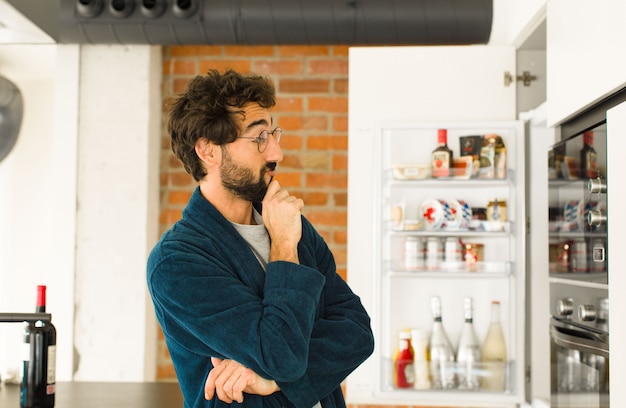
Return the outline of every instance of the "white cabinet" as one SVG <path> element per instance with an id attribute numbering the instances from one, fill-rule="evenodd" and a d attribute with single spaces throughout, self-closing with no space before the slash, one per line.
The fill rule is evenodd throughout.
<path id="1" fill-rule="evenodd" d="M 620 89 L 626 85 L 626 55 L 623 50 L 626 39 L 626 27 L 623 23 L 623 17 L 626 13 L 626 3 L 622 0 L 601 0 L 597 1 L 579 0 L 552 0 L 548 2 L 547 15 L 547 50 L 548 84 L 547 88 L 548 112 L 548 126 L 557 125 Z"/>

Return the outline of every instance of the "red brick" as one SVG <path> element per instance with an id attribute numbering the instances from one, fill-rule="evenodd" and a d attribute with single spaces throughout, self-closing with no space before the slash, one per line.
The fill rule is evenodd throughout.
<path id="1" fill-rule="evenodd" d="M 182 205 L 182 206 L 186 205 L 190 198 L 193 192 L 194 191 L 186 190 L 187 191 L 181 190 L 175 190 L 177 191 L 172 191 L 169 193 L 168 204 L 175 205 Z"/>
<path id="2" fill-rule="evenodd" d="M 291 57 L 296 56 L 322 56 L 329 55 L 331 47 L 327 46 L 297 46 L 278 46 L 278 52 L 279 56 L 283 57 L 287 56 Z"/>
<path id="3" fill-rule="evenodd" d="M 279 92 L 288 93 L 328 93 L 330 89 L 330 81 L 326 79 L 284 79 L 279 81 Z"/>
<path id="4" fill-rule="evenodd" d="M 308 219 L 315 225 L 338 226 L 345 226 L 347 219 L 347 215 L 346 211 L 336 211 L 310 210 L 307 214 Z"/>
<path id="5" fill-rule="evenodd" d="M 248 57 L 257 56 L 270 56 L 274 55 L 275 50 L 275 46 L 224 46 L 224 54 L 227 56 L 244 56 Z"/>
<path id="6" fill-rule="evenodd" d="M 305 191 L 296 193 L 294 194 L 301 198 L 302 198 L 306 206 L 322 206 L 328 204 L 329 194 L 322 191 Z"/>
<path id="7" fill-rule="evenodd" d="M 279 97 L 276 102 L 276 106 L 275 110 L 281 112 L 303 112 L 303 99 L 300 97 Z"/>
<path id="8" fill-rule="evenodd" d="M 246 59 L 225 59 L 221 60 L 217 59 L 205 59 L 200 61 L 199 62 L 199 74 L 205 74 L 210 69 L 216 69 L 221 72 L 230 69 L 243 73 L 247 73 L 251 72 L 251 65 L 250 60 Z"/>
<path id="9" fill-rule="evenodd" d="M 304 63 L 300 60 L 283 60 L 279 61 L 271 60 L 265 60 L 261 61 L 254 61 L 253 68 L 254 72 L 260 75 L 303 75 L 304 71 Z"/>
<path id="10" fill-rule="evenodd" d="M 324 59 L 314 60 L 309 62 L 309 74 L 316 75 L 324 74 L 327 75 L 341 75 L 348 76 L 348 59 L 341 59 L 339 60 L 330 58 L 328 59 Z"/>
<path id="11" fill-rule="evenodd" d="M 309 130 L 328 130 L 328 117 L 325 115 L 313 115 L 307 114 L 304 119 L 304 123 L 303 128 Z"/>
<path id="12" fill-rule="evenodd" d="M 348 97 L 308 97 L 309 103 L 309 109 L 312 111 L 336 112 L 343 113 L 348 113 Z"/>
<path id="13" fill-rule="evenodd" d="M 301 130 L 303 127 L 303 116 L 281 115 L 278 119 L 278 124 L 283 130 L 285 132 Z"/>
<path id="14" fill-rule="evenodd" d="M 301 137 L 296 133 L 284 132 L 281 138 L 280 144 L 283 151 L 288 150 L 296 150 L 301 149 L 303 145 L 303 141 Z"/>
<path id="15" fill-rule="evenodd" d="M 203 56 L 214 56 L 221 55 L 222 51 L 221 46 L 173 46 L 169 47 L 170 54 L 172 56 L 188 56 L 192 57 Z"/>
<path id="16" fill-rule="evenodd" d="M 346 207 L 347 205 L 347 192 L 339 192 L 341 193 L 336 193 L 333 195 L 335 206 L 342 207 Z"/>
<path id="17" fill-rule="evenodd" d="M 278 180 L 282 188 L 299 187 L 301 186 L 301 173 L 297 172 L 281 172 L 280 168 L 276 177 L 276 180 Z"/>
<path id="18" fill-rule="evenodd" d="M 349 46 L 337 46 L 337 45 L 332 47 L 332 55 L 334 56 L 343 57 L 347 57 L 349 54 Z"/>
<path id="19" fill-rule="evenodd" d="M 174 60 L 172 66 L 173 64 L 172 70 L 173 68 L 173 74 L 178 75 L 197 75 L 197 64 L 195 60 Z"/>
<path id="20" fill-rule="evenodd" d="M 333 155 L 332 166 L 333 170 L 347 170 L 348 168 L 348 155 L 346 154 L 335 154 Z"/>
<path id="21" fill-rule="evenodd" d="M 306 175 L 306 187 L 320 188 L 324 187 L 334 189 L 347 189 L 347 174 L 339 174 L 311 173 Z"/>
<path id="22" fill-rule="evenodd" d="M 334 79 L 334 85 L 333 89 L 335 93 L 342 94 L 346 94 L 347 96 L 349 89 L 349 82 L 347 78 L 342 78 L 338 79 Z"/>
<path id="23" fill-rule="evenodd" d="M 343 150 L 347 151 L 348 147 L 348 137 L 345 135 L 329 135 L 327 136 L 312 136 L 308 138 L 307 143 L 307 148 L 315 150 Z"/>
<path id="24" fill-rule="evenodd" d="M 332 129 L 335 131 L 339 131 L 346 132 L 348 131 L 348 116 L 346 115 L 334 115 L 332 119 L 332 123 L 333 123 Z"/>
<path id="25" fill-rule="evenodd" d="M 336 244 L 346 245 L 347 243 L 347 231 L 345 230 L 335 230 L 333 234 L 333 242 Z"/>

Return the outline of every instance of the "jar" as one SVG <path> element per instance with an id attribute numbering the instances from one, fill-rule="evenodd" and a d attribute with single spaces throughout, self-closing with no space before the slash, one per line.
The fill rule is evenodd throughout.
<path id="1" fill-rule="evenodd" d="M 505 200 L 493 199 L 495 200 L 490 201 L 487 207 L 486 215 L 487 221 L 497 222 L 501 222 L 503 223 L 507 221 L 507 205 Z"/>

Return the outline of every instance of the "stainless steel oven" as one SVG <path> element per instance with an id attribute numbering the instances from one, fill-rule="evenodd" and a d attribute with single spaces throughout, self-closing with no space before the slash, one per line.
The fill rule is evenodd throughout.
<path id="1" fill-rule="evenodd" d="M 550 148 L 548 153 L 549 247 L 549 269 L 551 317 L 550 321 L 551 361 L 551 408 L 609 408 L 610 383 L 609 368 L 610 355 L 609 340 L 609 315 L 610 311 L 609 284 L 611 273 L 608 266 L 610 254 L 609 235 L 611 231 L 610 214 L 607 197 L 611 194 L 610 178 L 607 163 L 607 110 L 626 100 L 626 88 L 596 106 L 560 126 L 560 141 Z M 614 233 L 619 230 L 616 224 Z"/>
<path id="2" fill-rule="evenodd" d="M 608 302 L 606 289 L 602 287 L 577 286 L 559 282 L 552 282 L 550 290 L 553 308 L 550 326 L 551 350 L 551 408 L 609 408 L 609 385 Z"/>

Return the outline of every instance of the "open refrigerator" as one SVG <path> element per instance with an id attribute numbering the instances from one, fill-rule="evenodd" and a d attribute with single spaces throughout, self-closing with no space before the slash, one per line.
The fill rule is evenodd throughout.
<path id="1" fill-rule="evenodd" d="M 371 315 L 376 344 L 374 354 L 347 379 L 347 398 L 349 403 L 421 406 L 444 406 L 517 407 L 525 404 L 527 361 L 525 342 L 526 328 L 526 250 L 525 192 L 526 188 L 526 123 L 515 120 L 515 91 L 502 85 L 502 73 L 514 68 L 514 49 L 503 47 L 390 47 L 373 49 L 350 49 L 349 205 L 348 218 L 348 281 Z M 394 380 L 394 356 L 398 347 L 399 333 L 407 329 L 432 330 L 431 298 L 436 295 L 441 301 L 443 325 L 452 344 L 456 349 L 464 323 L 464 297 L 472 297 L 474 306 L 474 327 L 480 344 L 484 341 L 490 322 L 491 301 L 500 301 L 500 315 L 508 356 L 502 368 L 506 386 L 500 391 L 448 389 L 399 388 Z M 500 135 L 506 148 L 506 164 L 504 178 L 483 178 L 476 175 L 453 173 L 451 177 L 434 178 L 422 168 L 430 169 L 432 151 L 437 147 L 437 129 L 447 129 L 449 145 L 455 157 L 461 157 L 461 141 L 467 136 Z M 469 226 L 425 228 L 424 206 L 430 203 L 448 204 L 462 205 L 476 215 Z M 445 251 L 447 239 L 480 248 L 482 256 L 470 265 L 465 262 L 465 253 L 461 253 L 461 262 L 446 262 L 444 257 L 436 267 L 427 267 L 428 243 L 434 237 Z M 424 264 L 407 268 L 405 249 L 408 237 L 423 242 Z M 445 74 L 470 60 L 481 60 L 471 70 L 472 84 Z M 506 212 L 506 221 L 494 223 L 484 217 L 495 199 Z M 479 363 L 473 369 L 479 378 L 491 368 Z M 452 362 L 450 369 L 457 373 L 460 367 Z M 384 76 L 385 81 L 371 80 Z"/>

